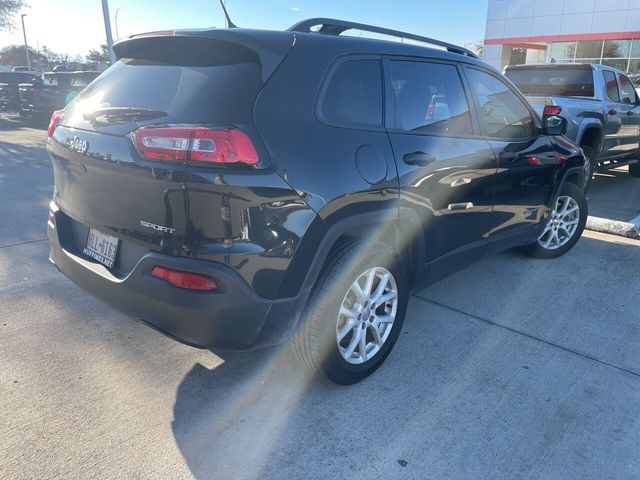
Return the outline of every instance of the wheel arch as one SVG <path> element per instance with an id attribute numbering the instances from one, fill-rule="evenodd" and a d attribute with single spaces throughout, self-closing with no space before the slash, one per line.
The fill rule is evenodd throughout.
<path id="1" fill-rule="evenodd" d="M 316 249 L 316 253 L 310 264 L 302 288 L 310 290 L 320 275 L 329 258 L 332 251 L 343 242 L 356 242 L 388 245 L 402 259 L 412 282 L 421 277 L 414 267 L 424 263 L 425 249 L 423 235 L 420 235 L 421 223 L 419 217 L 413 210 L 406 208 L 390 208 L 351 215 L 336 222 L 328 228 Z"/>
<path id="2" fill-rule="evenodd" d="M 603 127 L 601 123 L 595 119 L 593 120 L 584 122 L 580 125 L 580 129 L 577 137 L 578 141 L 577 140 L 578 145 L 591 147 L 596 155 L 600 154 L 603 144 Z"/>
<path id="3" fill-rule="evenodd" d="M 554 194 L 548 208 L 553 208 L 553 203 L 556 197 L 562 190 L 565 184 L 569 183 L 579 188 L 583 189 L 585 182 L 585 176 L 584 169 L 580 166 L 574 166 L 567 169 L 561 177 L 559 182 L 557 182 L 556 188 Z"/>

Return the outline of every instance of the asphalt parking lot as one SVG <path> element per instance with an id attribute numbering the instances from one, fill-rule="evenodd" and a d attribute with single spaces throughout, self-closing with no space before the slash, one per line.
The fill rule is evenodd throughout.
<path id="1" fill-rule="evenodd" d="M 571 253 L 555 261 L 535 261 L 510 252 L 483 261 L 418 294 L 411 300 L 402 336 L 388 360 L 374 376 L 353 387 L 340 387 L 309 377 L 286 347 L 243 353 L 213 353 L 180 345 L 106 307 L 59 274 L 47 261 L 46 218 L 52 187 L 52 170 L 43 146 L 46 134 L 5 116 L 0 124 L 0 479 L 66 478 L 73 479 L 271 479 L 323 478 L 436 479 L 640 479 L 640 287 L 640 242 L 589 232 Z M 640 180 L 616 172 L 593 181 L 592 212 L 629 221 L 640 213 Z"/>

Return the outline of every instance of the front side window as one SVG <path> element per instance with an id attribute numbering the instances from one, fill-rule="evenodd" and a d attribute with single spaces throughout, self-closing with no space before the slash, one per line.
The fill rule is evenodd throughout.
<path id="1" fill-rule="evenodd" d="M 348 126 L 381 127 L 383 123 L 382 71 L 380 61 L 375 59 L 356 59 L 343 62 L 335 69 L 322 96 L 320 104 L 320 116 L 329 123 Z"/>
<path id="2" fill-rule="evenodd" d="M 472 135 L 473 131 L 468 103 L 457 68 L 453 65 L 412 61 L 391 61 L 392 82 L 396 103 L 396 128 L 404 131 L 428 134 L 460 136 L 458 135 Z"/>
<path id="3" fill-rule="evenodd" d="M 636 104 L 636 94 L 635 89 L 633 85 L 629 79 L 625 75 L 618 74 L 619 82 L 620 80 L 621 94 L 622 102 L 632 104 Z"/>
<path id="4" fill-rule="evenodd" d="M 614 72 L 604 70 L 603 73 L 604 80 L 605 82 L 606 92 L 609 99 L 615 102 L 620 102 L 620 97 L 618 87 Z"/>
<path id="5" fill-rule="evenodd" d="M 535 126 L 532 115 L 522 100 L 509 88 L 507 84 L 495 77 L 476 69 L 466 68 L 467 75 L 473 95 L 477 98 L 480 109 L 480 119 L 484 124 L 487 136 L 493 138 L 512 139 L 527 138 L 533 136 Z"/>

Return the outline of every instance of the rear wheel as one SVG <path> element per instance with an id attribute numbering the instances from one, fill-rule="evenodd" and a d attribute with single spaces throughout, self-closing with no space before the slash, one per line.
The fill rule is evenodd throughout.
<path id="1" fill-rule="evenodd" d="M 558 257 L 563 255 L 573 248 L 580 238 L 585 227 L 588 214 L 587 202 L 583 192 L 573 184 L 566 184 L 556 199 L 555 204 L 547 224 L 543 232 L 535 242 L 522 248 L 526 254 L 535 258 L 549 259 Z"/>
<path id="2" fill-rule="evenodd" d="M 628 166 L 630 176 L 635 177 L 640 177 L 640 162 L 638 163 L 632 164 Z"/>
<path id="3" fill-rule="evenodd" d="M 332 258 L 318 281 L 310 298 L 303 319 L 294 339 L 295 350 L 301 361 L 309 367 L 339 384 L 352 384 L 362 380 L 375 371 L 385 360 L 396 341 L 403 324 L 409 295 L 407 276 L 402 264 L 383 247 L 366 248 L 361 245 L 344 245 L 332 254 Z"/>

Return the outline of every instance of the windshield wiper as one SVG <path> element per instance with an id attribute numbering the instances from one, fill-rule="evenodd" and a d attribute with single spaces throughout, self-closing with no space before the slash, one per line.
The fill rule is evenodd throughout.
<path id="1" fill-rule="evenodd" d="M 83 118 L 88 121 L 100 123 L 118 123 L 152 119 L 167 116 L 167 112 L 142 108 L 120 107 L 107 107 L 83 113 Z"/>

